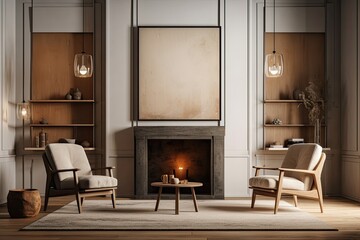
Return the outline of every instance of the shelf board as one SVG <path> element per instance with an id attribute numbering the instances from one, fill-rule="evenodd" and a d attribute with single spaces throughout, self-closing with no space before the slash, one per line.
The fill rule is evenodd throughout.
<path id="1" fill-rule="evenodd" d="M 31 100 L 28 102 L 33 103 L 93 103 L 96 101 L 94 100 L 71 100 L 60 99 L 56 100 Z"/>
<path id="2" fill-rule="evenodd" d="M 45 146 L 44 148 L 40 148 L 39 146 L 39 148 L 35 147 L 25 147 L 24 150 L 27 151 L 43 151 L 45 150 Z M 93 147 L 87 147 L 83 149 L 86 151 L 92 151 L 96 149 Z"/>
<path id="3" fill-rule="evenodd" d="M 301 100 L 292 100 L 288 99 L 290 100 L 284 100 L 277 99 L 273 100 L 264 100 L 264 103 L 303 103 L 303 101 Z"/>
<path id="4" fill-rule="evenodd" d="M 94 124 L 29 124 L 30 127 L 93 127 L 96 125 Z"/>
<path id="5" fill-rule="evenodd" d="M 264 148 L 266 149 L 261 149 L 257 150 L 255 154 L 256 156 L 269 155 L 285 155 L 288 149 L 287 148 L 283 148 L 274 150 L 275 149 Z M 330 152 L 331 150 L 331 148 L 325 147 L 321 150 L 323 150 L 323 152 Z"/>
<path id="6" fill-rule="evenodd" d="M 307 124 L 264 124 L 265 127 L 312 127 L 315 125 Z"/>
<path id="7" fill-rule="evenodd" d="M 288 150 L 288 148 L 287 147 L 283 147 L 281 148 L 265 148 L 265 150 L 274 151 Z"/>

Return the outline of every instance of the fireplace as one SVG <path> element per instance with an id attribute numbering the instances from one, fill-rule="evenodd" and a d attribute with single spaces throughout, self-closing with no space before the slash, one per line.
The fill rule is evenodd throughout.
<path id="1" fill-rule="evenodd" d="M 182 126 L 172 127 L 134 127 L 135 139 L 135 159 L 136 163 L 135 170 L 135 190 L 136 198 L 144 199 L 156 197 L 158 189 L 150 186 L 151 182 L 160 181 L 161 174 L 173 174 L 181 180 L 185 180 L 203 183 L 203 187 L 196 189 L 198 198 L 211 198 L 222 199 L 224 196 L 224 127 L 209 127 L 205 126 L 193 127 Z M 173 194 L 174 188 L 164 188 L 163 191 L 164 197 L 168 192 Z M 182 196 L 190 193 L 189 189 L 182 189 Z"/>

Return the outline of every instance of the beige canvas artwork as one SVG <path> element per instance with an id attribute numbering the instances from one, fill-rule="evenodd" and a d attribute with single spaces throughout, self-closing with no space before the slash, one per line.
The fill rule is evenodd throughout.
<path id="1" fill-rule="evenodd" d="M 139 27 L 139 120 L 220 120 L 220 27 Z"/>

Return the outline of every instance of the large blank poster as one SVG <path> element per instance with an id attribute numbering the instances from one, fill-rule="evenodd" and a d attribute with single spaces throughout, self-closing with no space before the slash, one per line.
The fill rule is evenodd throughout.
<path id="1" fill-rule="evenodd" d="M 220 120 L 220 27 L 139 27 L 138 39 L 139 61 L 139 120 Z"/>

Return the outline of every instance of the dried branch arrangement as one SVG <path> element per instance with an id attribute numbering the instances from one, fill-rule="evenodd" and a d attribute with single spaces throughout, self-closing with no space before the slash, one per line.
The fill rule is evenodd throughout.
<path id="1" fill-rule="evenodd" d="M 305 88 L 305 91 L 301 92 L 299 95 L 305 107 L 308 111 L 308 115 L 310 122 L 314 124 L 317 120 L 322 121 L 324 117 L 324 99 L 321 97 L 319 88 L 318 87 L 313 81 L 309 81 L 309 85 Z"/>

